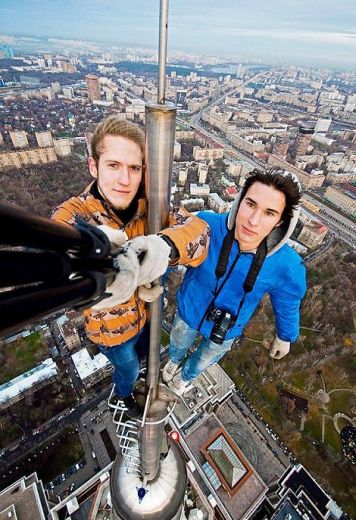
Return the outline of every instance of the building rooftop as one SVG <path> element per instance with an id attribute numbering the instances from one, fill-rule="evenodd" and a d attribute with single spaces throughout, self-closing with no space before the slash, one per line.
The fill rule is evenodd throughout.
<path id="1" fill-rule="evenodd" d="M 195 379 L 193 388 L 184 393 L 180 401 L 176 406 L 174 412 L 175 419 L 179 426 L 188 429 L 194 424 L 196 420 L 200 419 L 209 412 L 205 409 L 207 406 L 211 408 L 216 404 L 221 403 L 231 396 L 232 391 L 235 386 L 233 382 L 222 369 L 218 364 L 210 367 Z"/>
<path id="2" fill-rule="evenodd" d="M 83 380 L 91 375 L 96 371 L 104 367 L 110 363 L 108 359 L 104 355 L 100 353 L 93 357 L 92 359 L 87 349 L 84 348 L 79 351 L 75 353 L 71 356 L 74 364 L 78 373 L 79 377 Z"/>
<path id="3" fill-rule="evenodd" d="M 51 377 L 57 375 L 58 371 L 56 363 L 50 358 L 48 358 L 39 365 L 7 382 L 0 386 L 0 403 L 5 402 L 23 392 L 33 386 L 34 384 L 50 378 Z"/>
<path id="4" fill-rule="evenodd" d="M 227 435 L 223 429 L 215 435 L 213 439 L 209 440 L 203 451 L 206 458 L 211 460 L 211 466 L 213 467 L 228 486 L 228 492 L 233 493 L 234 489 L 251 470 L 245 459 L 242 460 L 238 452 L 235 451 L 233 441 Z"/>
<path id="5" fill-rule="evenodd" d="M 238 520 L 246 517 L 247 512 L 255 507 L 255 504 L 259 502 L 265 494 L 267 487 L 248 462 L 239 448 L 228 434 L 223 426 L 213 412 L 202 420 L 197 427 L 184 438 L 196 462 L 202 467 L 206 462 L 206 458 L 204 448 L 212 444 L 211 458 L 207 461 L 215 472 L 222 485 L 215 491 L 218 497 L 227 510 L 231 518 Z M 228 479 L 233 486 L 231 494 L 229 488 L 226 484 Z M 215 437 L 216 443 L 211 443 L 211 439 Z M 223 441 L 221 436 L 225 437 Z"/>
<path id="6" fill-rule="evenodd" d="M 46 520 L 48 511 L 47 503 L 41 481 L 38 481 L 36 473 L 27 477 L 23 477 L 9 486 L 4 490 L 0 492 L 0 520 L 7 520 L 11 518 L 18 520 L 34 519 L 39 520 Z"/>

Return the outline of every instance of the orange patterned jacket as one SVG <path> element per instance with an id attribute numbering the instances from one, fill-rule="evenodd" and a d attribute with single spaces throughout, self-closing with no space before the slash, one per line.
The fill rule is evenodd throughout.
<path id="1" fill-rule="evenodd" d="M 138 298 L 137 290 L 128 302 L 104 311 L 93 311 L 87 308 L 84 313 L 88 337 L 95 343 L 108 347 L 119 345 L 133 338 L 144 326 L 148 317 L 148 304 Z M 146 201 L 139 198 L 137 212 L 128 224 L 124 225 L 108 203 L 93 196 L 90 192 L 93 182 L 79 197 L 73 197 L 62 204 L 56 209 L 52 217 L 57 221 L 74 225 L 76 216 L 80 216 L 90 224 L 95 225 L 107 224 L 116 229 L 124 229 L 129 239 L 147 233 Z M 161 232 L 173 241 L 179 253 L 179 260 L 174 263 L 196 267 L 206 259 L 209 242 L 209 228 L 204 221 L 192 215 L 182 208 L 174 208 L 171 212 L 169 218 L 169 227 Z"/>

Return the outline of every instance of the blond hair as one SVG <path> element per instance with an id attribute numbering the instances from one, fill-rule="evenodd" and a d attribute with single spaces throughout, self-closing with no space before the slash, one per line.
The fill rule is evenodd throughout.
<path id="1" fill-rule="evenodd" d="M 145 135 L 143 130 L 137 125 L 129 121 L 119 119 L 118 114 L 112 114 L 107 117 L 97 125 L 92 137 L 91 144 L 91 154 L 97 165 L 99 160 L 102 149 L 101 149 L 103 141 L 106 135 L 119 136 L 131 140 L 139 146 L 141 150 L 144 163 L 145 147 Z"/>

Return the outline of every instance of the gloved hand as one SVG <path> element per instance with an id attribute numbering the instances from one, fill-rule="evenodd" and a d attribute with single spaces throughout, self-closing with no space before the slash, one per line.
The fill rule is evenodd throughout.
<path id="1" fill-rule="evenodd" d="M 143 285 L 138 288 L 138 295 L 140 299 L 148 303 L 150 303 L 156 300 L 163 292 L 163 288 L 161 285 L 157 285 L 152 287 L 151 284 L 146 284 L 148 285 Z"/>
<path id="2" fill-rule="evenodd" d="M 277 335 L 270 349 L 269 356 L 275 359 L 280 359 L 289 353 L 290 347 L 290 342 L 279 339 Z"/>
<path id="3" fill-rule="evenodd" d="M 139 259 L 140 267 L 138 277 L 138 286 L 147 285 L 164 274 L 168 267 L 171 249 L 167 243 L 157 235 L 149 235 L 136 237 L 128 242 L 128 247 L 135 252 Z"/>
<path id="4" fill-rule="evenodd" d="M 138 278 L 140 266 L 135 250 L 129 247 L 126 243 L 113 261 L 113 265 L 117 273 L 112 283 L 106 287 L 106 293 L 111 293 L 111 296 L 105 298 L 91 307 L 94 311 L 98 311 L 111 308 L 128 301 L 132 296 L 138 285 Z"/>
<path id="5" fill-rule="evenodd" d="M 146 236 L 139 236 L 125 243 L 113 260 L 113 265 L 117 273 L 113 283 L 106 287 L 106 292 L 112 295 L 92 306 L 93 311 L 107 309 L 128 301 L 131 297 L 138 286 L 148 285 L 157 278 L 164 274 L 168 267 L 169 257 L 171 249 L 167 243 L 157 235 L 150 235 Z M 155 299 L 160 295 L 155 292 L 149 298 L 156 294 Z"/>
<path id="6" fill-rule="evenodd" d="M 128 239 L 128 237 L 125 231 L 119 229 L 115 229 L 110 226 L 103 224 L 105 225 L 99 225 L 98 228 L 99 229 L 107 236 L 111 244 L 112 244 L 117 247 L 119 247 L 123 245 Z"/>

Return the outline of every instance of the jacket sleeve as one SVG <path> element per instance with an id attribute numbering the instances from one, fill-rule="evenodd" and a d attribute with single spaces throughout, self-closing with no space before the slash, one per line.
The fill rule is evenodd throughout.
<path id="1" fill-rule="evenodd" d="M 283 270 L 282 276 L 275 288 L 270 292 L 270 296 L 275 318 L 277 335 L 281 340 L 293 342 L 299 337 L 300 315 L 300 306 L 301 300 L 304 296 L 306 291 L 306 270 L 300 258 L 297 266 L 295 263 Z"/>
<path id="2" fill-rule="evenodd" d="M 210 229 L 206 222 L 188 212 L 183 208 L 175 208 L 170 212 L 169 219 L 169 227 L 159 233 L 169 238 L 174 244 L 179 253 L 179 258 L 171 265 L 181 264 L 196 267 L 205 260 L 208 251 L 210 236 Z"/>
<path id="3" fill-rule="evenodd" d="M 51 217 L 53 219 L 59 222 L 68 224 L 73 225 L 75 224 L 75 216 L 79 215 L 85 218 L 87 212 L 78 198 L 73 197 L 63 203 L 55 209 Z"/>

